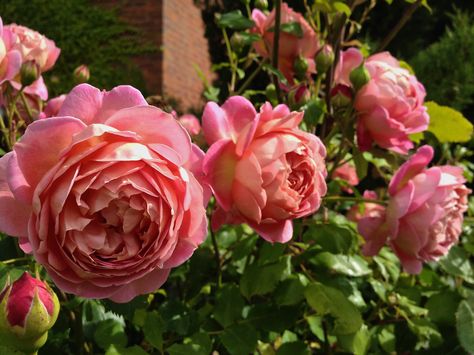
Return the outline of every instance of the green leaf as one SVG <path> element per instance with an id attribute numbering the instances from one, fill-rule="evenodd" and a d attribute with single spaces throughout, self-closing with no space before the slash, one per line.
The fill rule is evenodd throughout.
<path id="1" fill-rule="evenodd" d="M 428 109 L 428 113 L 430 117 L 430 121 L 428 131 L 434 134 L 441 143 L 450 142 L 466 142 L 471 138 L 473 131 L 473 125 L 458 111 L 449 107 L 439 105 L 432 101 L 430 102 L 426 102 L 425 105 Z"/>
<path id="2" fill-rule="evenodd" d="M 371 274 L 371 270 L 368 266 L 367 262 L 361 257 L 357 255 L 350 256 L 341 254 L 334 254 L 327 252 L 322 252 L 317 255 L 313 258 L 311 260 L 314 264 L 325 267 L 335 272 L 345 275 L 355 277 L 363 276 Z"/>
<path id="3" fill-rule="evenodd" d="M 322 324 L 322 318 L 319 316 L 308 316 L 310 317 L 306 317 L 306 320 L 312 333 L 316 336 L 319 340 L 324 341 L 324 332 Z"/>
<path id="4" fill-rule="evenodd" d="M 209 354 L 201 350 L 201 347 L 197 344 L 174 344 L 165 350 L 171 355 L 206 355 Z"/>
<path id="5" fill-rule="evenodd" d="M 279 262 L 261 266 L 257 264 L 252 264 L 247 267 L 240 281 L 240 288 L 242 295 L 248 299 L 254 295 L 262 295 L 270 292 L 274 290 L 279 281 L 287 275 L 291 264 L 289 257 L 282 257 Z"/>
<path id="6" fill-rule="evenodd" d="M 108 319 L 98 323 L 98 325 L 94 334 L 94 339 L 101 348 L 105 350 L 109 348 L 112 344 L 123 347 L 127 344 L 127 337 L 125 333 L 124 326 L 119 321 L 112 319 Z"/>
<path id="7" fill-rule="evenodd" d="M 360 181 L 366 177 L 368 169 L 368 163 L 363 154 L 359 151 L 353 153 L 353 158 L 355 165 L 357 175 Z"/>
<path id="8" fill-rule="evenodd" d="M 239 9 L 234 11 L 223 14 L 218 18 L 217 23 L 220 27 L 225 28 L 230 28 L 236 30 L 243 30 L 251 28 L 254 26 L 254 22 L 248 18 L 243 15 Z"/>
<path id="9" fill-rule="evenodd" d="M 214 318 L 224 327 L 226 327 L 231 324 L 236 320 L 242 318 L 242 310 L 244 306 L 244 301 L 241 295 L 237 286 L 232 284 L 227 284 L 220 290 L 217 296 L 216 305 L 213 311 Z"/>
<path id="10" fill-rule="evenodd" d="M 347 17 L 350 17 L 351 13 L 351 10 L 349 6 L 343 2 L 339 1 L 335 1 L 337 2 L 332 3 L 332 6 L 335 11 L 338 12 L 346 14 Z"/>
<path id="11" fill-rule="evenodd" d="M 456 324 L 457 334 L 460 342 L 463 347 L 466 351 L 470 353 L 474 353 L 474 306 L 473 302 L 469 302 L 465 300 L 460 302 L 456 315 Z"/>
<path id="12" fill-rule="evenodd" d="M 342 254 L 348 253 L 354 244 L 357 241 L 355 232 L 351 228 L 339 226 L 335 224 L 325 224 L 319 225 L 311 226 L 305 234 L 303 240 L 308 241 L 313 240 L 317 245 L 321 246 L 323 250 L 332 253 L 337 254 L 341 253 Z"/>
<path id="13" fill-rule="evenodd" d="M 308 103 L 301 107 L 301 110 L 304 111 L 304 122 L 314 125 L 319 124 L 322 120 L 324 113 L 327 112 L 327 109 L 325 101 L 317 97 L 312 97 Z"/>
<path id="14" fill-rule="evenodd" d="M 164 322 L 160 315 L 155 311 L 146 314 L 145 322 L 144 325 L 143 330 L 146 340 L 155 348 L 162 351 L 163 346 L 163 342 Z"/>
<path id="15" fill-rule="evenodd" d="M 296 341 L 292 342 L 288 342 L 281 345 L 278 349 L 276 353 L 276 355 L 296 355 L 294 354 L 303 355 L 310 355 L 311 353 L 307 346 L 304 342 L 300 341 Z"/>
<path id="16" fill-rule="evenodd" d="M 274 295 L 276 303 L 281 306 L 286 305 L 292 305 L 300 303 L 304 298 L 304 293 L 305 287 L 301 281 L 298 277 L 293 277 L 283 281 L 276 289 Z"/>
<path id="17" fill-rule="evenodd" d="M 413 319 L 407 323 L 410 329 L 418 338 L 417 348 L 434 348 L 440 345 L 443 340 L 442 336 L 436 327 L 433 323 L 426 319 Z"/>
<path id="18" fill-rule="evenodd" d="M 370 333 L 366 325 L 364 323 L 361 328 L 355 333 L 347 335 L 339 335 L 338 338 L 339 343 L 343 349 L 352 353 L 356 355 L 362 355 L 366 354 L 370 344 Z"/>
<path id="19" fill-rule="evenodd" d="M 261 36 L 257 34 L 253 33 L 245 32 L 240 32 L 240 35 L 242 39 L 243 44 L 245 45 L 249 45 L 261 39 Z"/>
<path id="20" fill-rule="evenodd" d="M 105 351 L 105 355 L 144 355 L 149 354 L 139 346 L 134 346 L 126 348 L 115 344 L 113 344 L 108 347 L 106 353 Z"/>
<path id="21" fill-rule="evenodd" d="M 280 29 L 281 31 L 286 33 L 291 34 L 299 38 L 302 38 L 303 36 L 303 31 L 299 22 L 286 22 L 288 23 L 283 23 L 280 25 Z"/>
<path id="22" fill-rule="evenodd" d="M 265 63 L 262 67 L 263 71 L 264 70 L 271 75 L 276 75 L 279 81 L 284 84 L 288 84 L 288 82 L 284 75 L 278 69 L 274 68 L 271 64 L 267 63 Z"/>
<path id="23" fill-rule="evenodd" d="M 257 345 L 258 336 L 257 332 L 254 328 L 249 325 L 245 324 L 238 324 L 240 325 L 235 325 L 224 330 L 224 331 L 219 337 L 223 344 L 227 350 L 231 355 L 235 355 L 248 354 L 253 353 Z"/>
<path id="24" fill-rule="evenodd" d="M 284 330 L 292 327 L 294 323 L 300 315 L 298 311 L 298 307 L 294 307 L 288 306 L 278 307 L 274 305 L 264 303 L 266 304 L 259 304 L 253 305 L 250 309 L 246 320 L 256 327 L 256 329 L 269 331 L 273 331 L 279 333 L 283 332 Z"/>
<path id="25" fill-rule="evenodd" d="M 440 260 L 439 263 L 444 270 L 448 273 L 452 275 L 461 277 L 467 282 L 474 284 L 474 271 L 471 264 L 469 258 L 469 254 L 465 250 L 457 246 L 453 246 L 450 251 L 448 255 Z"/>
<path id="26" fill-rule="evenodd" d="M 377 338 L 379 343 L 383 350 L 384 350 L 388 353 L 394 353 L 396 349 L 396 337 L 394 333 L 394 327 L 393 325 L 389 325 L 382 328 L 382 330 L 377 334 Z"/>
<path id="27" fill-rule="evenodd" d="M 448 325 L 455 325 L 455 313 L 458 307 L 459 303 L 461 299 L 459 295 L 455 292 L 448 290 L 443 290 L 442 292 L 432 295 L 427 302 L 425 306 L 428 310 L 428 314 L 430 319 L 434 322 L 439 324 Z"/>
<path id="28" fill-rule="evenodd" d="M 350 334 L 358 331 L 363 323 L 360 313 L 354 305 L 349 301 L 347 299 L 343 293 L 336 289 L 331 287 L 328 287 L 320 283 L 313 283 L 308 286 L 305 292 L 306 299 L 311 307 L 320 315 L 330 314 L 335 320 L 334 332 L 338 335 Z"/>

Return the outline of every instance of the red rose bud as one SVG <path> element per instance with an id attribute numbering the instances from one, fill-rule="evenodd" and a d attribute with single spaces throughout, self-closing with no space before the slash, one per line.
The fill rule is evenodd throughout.
<path id="1" fill-rule="evenodd" d="M 303 85 L 299 85 L 298 87 L 292 88 L 288 94 L 288 102 L 290 106 L 291 109 L 297 109 L 306 104 L 309 100 L 311 96 L 311 94 L 307 87 Z"/>
<path id="2" fill-rule="evenodd" d="M 330 93 L 332 106 L 339 108 L 346 107 L 352 103 L 353 95 L 352 89 L 346 85 L 338 84 L 332 89 Z"/>
<path id="3" fill-rule="evenodd" d="M 29 61 L 27 61 L 23 63 L 20 69 L 20 78 L 22 86 L 26 87 L 30 85 L 38 79 L 40 75 L 40 69 L 38 64 L 33 60 Z"/>
<path id="4" fill-rule="evenodd" d="M 308 70 L 309 66 L 307 59 L 300 56 L 298 56 L 295 61 L 294 64 L 294 70 L 297 78 L 301 80 L 304 79 Z"/>
<path id="5" fill-rule="evenodd" d="M 75 69 L 73 73 L 74 79 L 77 84 L 84 83 L 88 81 L 90 77 L 90 73 L 89 68 L 85 65 L 80 65 Z"/>
<path id="6" fill-rule="evenodd" d="M 370 74 L 366 68 L 365 67 L 363 62 L 360 66 L 351 71 L 349 78 L 352 85 L 353 85 L 354 89 L 356 92 L 366 84 L 371 78 Z"/>
<path id="7" fill-rule="evenodd" d="M 317 54 L 315 59 L 317 72 L 321 74 L 326 72 L 331 66 L 334 63 L 335 57 L 334 51 L 330 45 L 326 44 L 322 48 Z"/>
<path id="8" fill-rule="evenodd" d="M 46 342 L 48 331 L 54 324 L 57 318 L 59 311 L 59 302 L 56 295 L 48 285 L 25 272 L 20 278 L 11 285 L 7 285 L 0 295 L 0 344 L 11 348 L 17 350 L 29 353 L 34 353 Z"/>
<path id="9" fill-rule="evenodd" d="M 257 9 L 263 10 L 267 10 L 268 8 L 268 1 L 266 0 L 255 0 L 255 2 L 254 4 Z"/>

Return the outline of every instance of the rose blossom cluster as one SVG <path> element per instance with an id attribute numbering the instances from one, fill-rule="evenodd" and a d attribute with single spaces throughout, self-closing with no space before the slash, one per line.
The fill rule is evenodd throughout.
<path id="1" fill-rule="evenodd" d="M 41 34 L 29 28 L 15 24 L 3 25 L 0 17 L 0 100 L 4 101 L 6 99 L 3 94 L 6 89 L 6 82 L 10 83 L 14 90 L 19 90 L 24 85 L 23 92 L 30 97 L 31 100 L 35 102 L 39 99 L 44 100 L 48 99 L 48 91 L 41 74 L 53 67 L 60 53 L 60 49 L 56 47 L 55 43 Z"/>

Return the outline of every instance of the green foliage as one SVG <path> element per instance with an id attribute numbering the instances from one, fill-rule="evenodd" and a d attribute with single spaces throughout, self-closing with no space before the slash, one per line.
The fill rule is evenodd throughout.
<path id="1" fill-rule="evenodd" d="M 0 2 L 0 13 L 4 24 L 17 23 L 34 29 L 52 39 L 62 51 L 54 68 L 45 74 L 46 81 L 51 97 L 68 92 L 74 85 L 72 74 L 74 69 L 81 64 L 87 65 L 91 73 L 90 83 L 95 86 L 108 89 L 121 84 L 130 84 L 145 92 L 144 82 L 138 67 L 130 60 L 134 56 L 158 50 L 158 48 L 144 42 L 143 37 L 136 29 L 119 20 L 114 11 L 107 10 L 91 4 L 89 0 L 52 0 L 48 1 L 38 0 L 11 0 Z"/>
<path id="2" fill-rule="evenodd" d="M 424 85 L 427 91 L 429 99 L 443 105 L 448 105 L 458 110 L 462 110 L 470 105 L 474 104 L 474 25 L 472 21 L 472 15 L 466 13 L 456 12 L 452 17 L 452 25 L 440 39 L 440 40 L 421 51 L 410 61 L 415 71 L 418 78 Z"/>

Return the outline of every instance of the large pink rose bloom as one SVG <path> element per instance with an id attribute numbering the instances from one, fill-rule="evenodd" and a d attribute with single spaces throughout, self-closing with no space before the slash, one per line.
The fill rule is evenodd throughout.
<path id="1" fill-rule="evenodd" d="M 295 75 L 293 65 L 299 55 L 307 60 L 309 65 L 308 72 L 315 73 L 315 68 L 314 57 L 319 48 L 318 37 L 302 15 L 292 10 L 286 3 L 282 3 L 281 8 L 281 24 L 293 23 L 295 22 L 300 25 L 302 32 L 301 37 L 282 31 L 280 31 L 278 55 L 278 68 L 291 84 Z M 275 25 L 275 8 L 268 16 L 258 9 L 254 9 L 252 13 L 252 18 L 256 25 L 252 31 L 262 36 L 262 40 L 255 43 L 255 49 L 263 57 L 268 58 L 272 58 L 274 34 L 273 29 Z"/>
<path id="2" fill-rule="evenodd" d="M 109 298 L 117 302 L 125 302 L 140 294 L 151 292 L 164 283 L 171 269 L 188 259 L 208 234 L 202 186 L 195 178 L 200 176 L 201 160 L 204 153 L 191 143 L 189 135 L 172 116 L 155 107 L 149 105 L 137 90 L 129 86 L 119 86 L 109 92 L 102 92 L 86 83 L 74 88 L 65 100 L 57 116 L 36 121 L 29 126 L 20 142 L 15 145 L 12 152 L 0 159 L 0 229 L 10 235 L 20 237 L 20 244 L 25 251 L 32 250 L 37 261 L 44 266 L 55 283 L 64 291 L 91 298 Z"/>
<path id="3" fill-rule="evenodd" d="M 407 154 L 409 149 L 413 148 L 413 144 L 409 138 L 409 134 L 421 132 L 427 129 L 429 121 L 427 110 L 423 105 L 426 94 L 424 87 L 415 76 L 410 74 L 408 70 L 401 68 L 399 62 L 387 52 L 371 55 L 364 64 L 372 79 L 355 94 L 354 106 L 358 114 L 357 131 L 358 145 L 361 150 L 369 150 L 373 142 L 382 147 L 403 154 Z M 350 72 L 362 63 L 363 58 L 358 50 L 352 48 L 342 53 L 340 62 L 336 72 L 336 81 L 346 85 L 350 85 L 349 78 Z"/>
<path id="4" fill-rule="evenodd" d="M 467 209 L 469 191 L 464 184 L 465 180 L 462 175 L 462 169 L 454 166 L 435 166 L 430 168 L 426 168 L 433 157 L 433 149 L 429 146 L 423 146 L 396 172 L 389 186 L 390 202 L 384 214 L 360 219 L 358 227 L 360 232 L 366 240 L 363 252 L 367 255 L 375 255 L 386 242 L 391 247 L 399 258 L 405 270 L 410 273 L 419 273 L 422 268 L 422 262 L 435 260 L 447 254 L 452 245 L 456 244 L 462 229 L 463 214 Z"/>
<path id="5" fill-rule="evenodd" d="M 41 34 L 33 30 L 26 27 L 14 24 L 11 24 L 4 27 L 15 35 L 13 38 L 12 47 L 20 52 L 22 56 L 23 62 L 31 60 L 36 62 L 39 66 L 41 72 L 45 72 L 53 67 L 60 53 L 60 49 L 56 47 L 55 43 Z"/>
<path id="6" fill-rule="evenodd" d="M 224 223 L 238 224 L 246 223 L 267 241 L 284 243 L 292 238 L 292 219 L 301 217 L 314 213 L 320 206 L 321 198 L 326 192 L 325 176 L 326 172 L 324 158 L 326 154 L 325 147 L 317 137 L 297 128 L 303 117 L 303 112 L 290 112 L 286 105 L 279 105 L 273 109 L 269 103 L 265 103 L 258 114 L 248 99 L 238 96 L 230 97 L 221 107 L 211 101 L 206 105 L 203 116 L 203 129 L 206 140 L 211 145 L 204 159 L 203 168 L 206 180 L 214 192 L 218 206 L 212 217 L 212 226 L 214 230 Z"/>
<path id="7" fill-rule="evenodd" d="M 21 65 L 22 60 L 20 52 L 14 48 L 13 49 L 14 36 L 8 28 L 4 27 L 0 16 L 0 85 L 4 82 L 8 80 L 12 80 L 19 72 Z"/>

